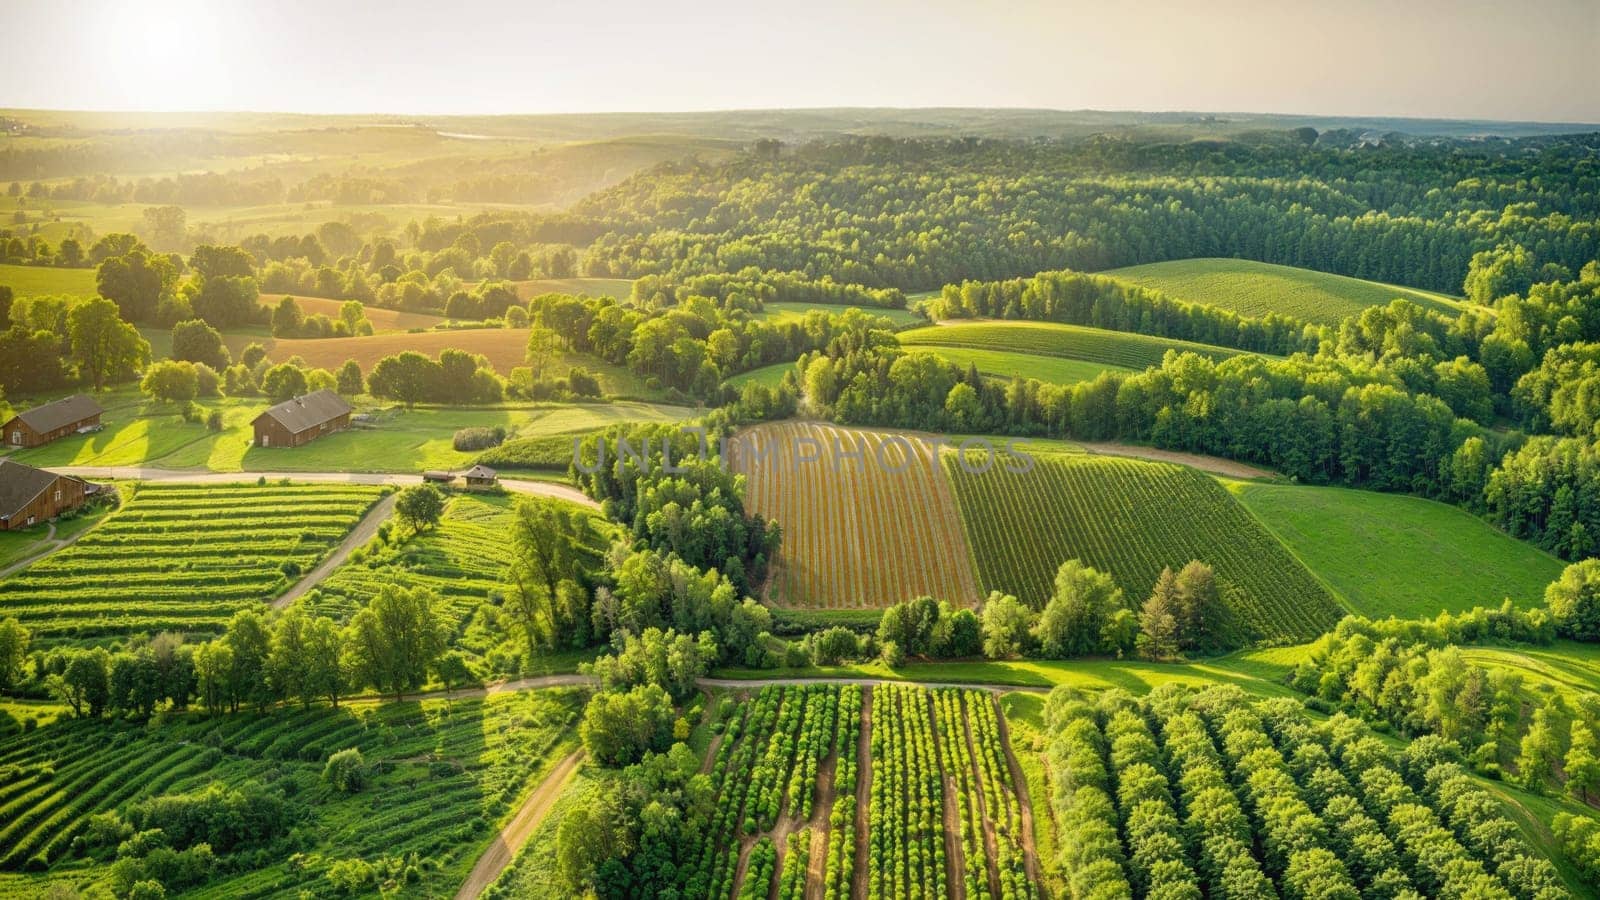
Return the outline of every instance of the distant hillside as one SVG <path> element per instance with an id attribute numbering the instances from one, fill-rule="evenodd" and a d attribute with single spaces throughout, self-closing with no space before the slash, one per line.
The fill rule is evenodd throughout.
<path id="1" fill-rule="evenodd" d="M 1368 307 L 1383 305 L 1399 297 L 1440 312 L 1455 313 L 1461 302 L 1439 293 L 1293 267 L 1238 259 L 1207 258 L 1178 260 L 1115 269 L 1100 273 L 1146 288 L 1157 290 L 1181 301 L 1213 305 L 1249 316 L 1260 316 L 1273 312 L 1317 323 L 1333 324 Z"/>

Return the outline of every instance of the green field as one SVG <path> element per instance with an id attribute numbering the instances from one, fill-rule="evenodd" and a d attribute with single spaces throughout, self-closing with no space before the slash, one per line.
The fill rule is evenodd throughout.
<path id="1" fill-rule="evenodd" d="M 17 617 L 39 641 L 160 631 L 218 631 L 234 611 L 274 597 L 322 560 L 382 494 L 378 488 L 349 485 L 180 485 L 154 483 L 124 488 L 124 506 L 74 544 L 0 582 L 0 615 Z"/>
<path id="2" fill-rule="evenodd" d="M 742 389 L 745 384 L 755 382 L 774 389 L 780 385 L 785 374 L 794 368 L 794 362 L 781 362 L 742 373 L 728 378 L 725 383 L 736 389 Z"/>
<path id="3" fill-rule="evenodd" d="M 781 323 L 800 320 L 810 311 L 816 310 L 831 314 L 839 314 L 851 309 L 857 309 L 865 314 L 887 318 L 897 328 L 925 323 L 926 319 L 907 309 L 868 307 L 850 307 L 837 305 L 794 302 L 770 302 L 765 304 L 760 318 L 765 321 Z"/>
<path id="4" fill-rule="evenodd" d="M 535 404 L 467 408 L 417 407 L 410 410 L 358 401 L 357 410 L 373 416 L 367 423 L 296 448 L 254 448 L 250 421 L 268 405 L 263 398 L 226 398 L 202 400 L 200 406 L 223 412 L 224 426 L 218 433 L 207 430 L 203 420 L 188 422 L 170 405 L 146 402 L 124 390 L 100 399 L 106 410 L 104 430 L 93 434 L 68 437 L 39 448 L 16 451 L 11 458 L 36 466 L 147 466 L 228 472 L 327 471 L 416 472 L 426 469 L 451 469 L 471 465 L 480 451 L 456 451 L 451 444 L 455 431 L 468 427 L 504 427 L 510 438 L 583 432 L 620 422 L 674 422 L 692 414 L 688 408 L 632 402 L 581 404 Z"/>
<path id="5" fill-rule="evenodd" d="M 1177 570 L 1194 558 L 1212 565 L 1219 578 L 1244 592 L 1237 613 L 1266 639 L 1308 640 L 1336 622 L 1341 613 L 1334 599 L 1214 478 L 1186 467 L 1123 458 L 1040 454 L 1028 473 L 1011 473 L 1000 464 L 983 474 L 965 472 L 947 452 L 944 465 L 955 486 L 962 521 L 972 548 L 982 589 L 1011 593 L 1038 609 L 1050 596 L 1057 567 L 1073 558 L 1113 575 L 1132 608 L 1143 602 L 1164 566 Z"/>
<path id="6" fill-rule="evenodd" d="M 900 342 L 907 347 L 942 346 L 1053 356 L 1138 370 L 1159 364 L 1167 350 L 1189 351 L 1219 359 L 1240 355 L 1243 351 L 1202 344 L 1080 326 L 1041 322 L 953 321 L 947 324 L 914 329 L 898 334 Z"/>
<path id="7" fill-rule="evenodd" d="M 1353 611 L 1366 616 L 1431 617 L 1442 610 L 1461 611 L 1476 606 L 1494 606 L 1507 597 L 1524 606 L 1541 605 L 1545 586 L 1560 575 L 1565 563 L 1527 543 L 1516 540 L 1460 508 L 1415 497 L 1338 488 L 1228 482 L 1229 489 L 1294 554 L 1333 589 Z"/>
<path id="8" fill-rule="evenodd" d="M 94 296 L 97 292 L 95 270 L 91 268 L 65 268 L 0 264 L 0 286 L 11 287 L 16 297 L 48 295 Z"/>
<path id="9" fill-rule="evenodd" d="M 9 773 L 0 796 L 0 897 L 38 897 L 52 883 L 73 887 L 84 896 L 109 896 L 110 866 L 73 850 L 73 839 L 83 833 L 91 815 L 155 797 L 194 793 L 214 783 L 235 788 L 251 780 L 288 799 L 303 823 L 254 838 L 232 855 L 218 849 L 219 874 L 205 885 L 199 896 L 332 895 L 328 867 L 340 860 L 361 859 L 382 871 L 367 892 L 413 897 L 449 895 L 461 884 L 502 818 L 576 742 L 576 720 L 585 692 L 560 689 L 499 694 L 483 698 L 354 704 L 218 716 L 174 714 L 158 729 L 114 722 L 63 719 L 26 735 L 0 740 L 0 767 Z M 357 793 L 340 793 L 321 779 L 324 761 L 333 751 L 358 747 L 369 766 L 368 783 Z M 36 855 L 30 870 L 49 862 L 48 871 L 20 872 Z"/>
<path id="10" fill-rule="evenodd" d="M 514 282 L 519 298 L 528 299 L 545 293 L 578 294 L 612 297 L 619 300 L 627 300 L 632 294 L 633 283 L 632 279 L 575 277 L 566 278 L 536 279 Z"/>
<path id="11" fill-rule="evenodd" d="M 1055 384 L 1070 384 L 1091 380 L 1104 371 L 1130 372 L 1134 370 L 1120 366 L 1061 357 L 1004 351 L 953 347 L 914 345 L 909 349 L 931 352 L 964 369 L 974 365 L 982 375 L 1007 380 L 1018 377 L 1034 379 Z"/>
<path id="12" fill-rule="evenodd" d="M 1272 312 L 1316 323 L 1333 324 L 1368 307 L 1385 305 L 1396 298 L 1404 298 L 1427 308 L 1453 317 L 1460 309 L 1460 301 L 1442 294 L 1310 270 L 1238 259 L 1186 259 L 1115 269 L 1102 274 L 1163 293 L 1178 300 L 1229 309 L 1246 316 L 1262 316 Z"/>

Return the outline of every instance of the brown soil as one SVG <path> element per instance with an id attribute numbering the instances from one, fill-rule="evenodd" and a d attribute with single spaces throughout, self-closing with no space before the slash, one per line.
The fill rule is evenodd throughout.
<path id="1" fill-rule="evenodd" d="M 999 704 L 998 697 L 994 697 L 995 713 L 999 735 L 1015 792 L 1019 801 L 1022 826 L 1022 837 L 1026 872 L 1031 883 L 1039 884 L 1039 866 L 1037 849 L 1035 841 L 1035 828 L 1028 784 L 1016 756 L 1010 739 L 1009 728 L 1003 710 Z"/>
<path id="2" fill-rule="evenodd" d="M 482 855 L 455 896 L 457 900 L 471 900 L 478 897 L 501 873 L 510 863 L 517 852 L 542 822 L 556 800 L 575 775 L 584 754 L 581 748 L 564 758 L 537 787 L 524 800 L 520 808 Z"/>
<path id="3" fill-rule="evenodd" d="M 837 764 L 837 754 L 831 752 L 819 768 L 816 800 L 809 823 L 811 830 L 811 839 L 808 854 L 808 869 L 804 897 L 808 900 L 822 900 L 825 894 L 825 885 L 830 817 L 836 797 L 834 782 Z"/>
<path id="4" fill-rule="evenodd" d="M 957 804 L 957 790 L 955 778 L 949 774 L 947 765 L 943 759 L 943 735 L 935 735 L 934 744 L 936 763 L 943 775 L 942 782 L 943 831 L 945 840 L 946 896 L 961 900 L 965 899 L 965 869 L 966 865 L 961 838 L 961 814 Z M 933 724 L 937 730 L 938 720 L 933 706 L 934 700 L 932 692 L 926 692 Z"/>
<path id="5" fill-rule="evenodd" d="M 862 691 L 861 723 L 857 754 L 857 803 L 856 808 L 854 869 L 851 892 L 853 900 L 866 900 L 870 881 L 868 856 L 870 852 L 869 838 L 870 834 L 869 810 L 872 769 L 870 746 L 871 711 L 874 691 L 868 686 Z"/>
<path id="6" fill-rule="evenodd" d="M 1081 445 L 1092 453 L 1145 459 L 1175 463 L 1215 474 L 1242 479 L 1274 479 L 1280 476 L 1272 471 L 1221 458 L 1141 446 L 1107 442 L 1103 443 L 1085 443 Z"/>

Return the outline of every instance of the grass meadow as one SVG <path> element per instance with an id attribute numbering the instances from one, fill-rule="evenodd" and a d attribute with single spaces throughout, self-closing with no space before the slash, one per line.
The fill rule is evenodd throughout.
<path id="1" fill-rule="evenodd" d="M 1320 324 L 1333 324 L 1367 307 L 1385 305 L 1395 298 L 1404 298 L 1422 306 L 1451 316 L 1460 311 L 1461 301 L 1439 293 L 1293 267 L 1236 259 L 1201 258 L 1169 261 L 1111 270 L 1101 274 L 1164 293 L 1177 300 L 1214 305 L 1249 317 L 1277 313 Z"/>
<path id="2" fill-rule="evenodd" d="M 1334 590 L 1354 612 L 1374 618 L 1393 615 L 1404 618 L 1432 616 L 1443 610 L 1459 611 L 1480 605 L 1497 605 L 1507 597 L 1521 606 L 1541 605 L 1545 586 L 1561 574 L 1563 561 L 1504 533 L 1463 509 L 1421 498 L 1336 487 L 1320 487 L 1228 481 L 1228 488 L 1290 551 Z"/>

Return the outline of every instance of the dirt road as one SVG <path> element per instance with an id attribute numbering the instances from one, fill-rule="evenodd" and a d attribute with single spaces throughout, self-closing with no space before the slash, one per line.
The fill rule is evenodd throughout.
<path id="1" fill-rule="evenodd" d="M 381 526 L 393 513 L 399 494 L 390 494 L 375 504 L 336 548 L 333 553 L 311 572 L 270 603 L 271 608 L 277 610 L 285 609 L 297 599 L 319 584 L 348 559 L 352 552 L 373 538 Z"/>
<path id="2" fill-rule="evenodd" d="M 567 785 L 572 781 L 585 753 L 580 749 L 565 757 L 535 789 L 525 798 L 520 808 L 482 855 L 455 896 L 457 900 L 472 900 L 480 895 L 501 873 L 511 862 L 517 852 L 540 825 Z"/>

